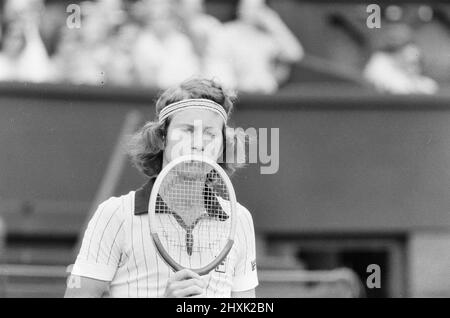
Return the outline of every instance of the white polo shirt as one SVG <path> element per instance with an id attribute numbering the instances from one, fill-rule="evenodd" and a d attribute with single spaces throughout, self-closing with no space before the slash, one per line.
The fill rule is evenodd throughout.
<path id="1" fill-rule="evenodd" d="M 166 264 L 157 251 L 150 235 L 148 223 L 148 201 L 155 178 L 153 178 L 141 188 L 120 197 L 112 197 L 101 204 L 90 221 L 85 232 L 81 248 L 71 273 L 76 275 L 110 282 L 110 297 L 163 297 L 168 280 L 174 273 L 171 267 Z M 206 287 L 204 297 L 230 297 L 232 292 L 246 291 L 255 288 L 258 284 L 255 254 L 255 237 L 252 216 L 246 208 L 237 204 L 237 225 L 235 242 L 229 254 L 223 263 L 205 277 Z"/>

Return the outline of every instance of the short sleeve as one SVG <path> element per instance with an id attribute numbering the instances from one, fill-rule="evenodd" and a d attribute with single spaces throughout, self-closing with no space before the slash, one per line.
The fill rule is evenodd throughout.
<path id="1" fill-rule="evenodd" d="M 112 281 L 120 262 L 121 256 L 122 246 L 124 239 L 124 218 L 121 217 L 123 207 L 119 198 L 111 198 L 100 204 L 89 223 L 83 237 L 82 245 L 71 273 L 74 275 L 92 278 L 105 281 Z"/>
<path id="2" fill-rule="evenodd" d="M 253 221 L 251 214 L 247 209 L 240 205 L 238 205 L 236 240 L 237 245 L 239 249 L 238 252 L 238 259 L 235 267 L 233 281 L 232 291 L 235 292 L 244 291 L 254 289 L 258 284 L 256 261 L 255 236 Z"/>

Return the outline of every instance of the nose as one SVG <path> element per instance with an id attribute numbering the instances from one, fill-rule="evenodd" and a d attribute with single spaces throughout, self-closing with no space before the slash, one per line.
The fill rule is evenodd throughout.
<path id="1" fill-rule="evenodd" d="M 191 150 L 197 152 L 202 152 L 204 151 L 205 137 L 201 129 L 195 129 L 193 133 L 193 138 L 191 141 Z"/>

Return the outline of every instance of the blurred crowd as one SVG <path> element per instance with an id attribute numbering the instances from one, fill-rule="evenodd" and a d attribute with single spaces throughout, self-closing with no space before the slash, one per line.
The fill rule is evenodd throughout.
<path id="1" fill-rule="evenodd" d="M 64 8 L 58 6 L 46 7 L 43 0 L 9 0 L 4 4 L 1 39 L 2 45 L 0 57 L 0 80 L 44 82 L 67 82 L 79 84 L 92 84 L 139 85 L 164 88 L 174 85 L 189 77 L 204 76 L 218 79 L 227 87 L 243 91 L 270 93 L 276 91 L 279 85 L 288 78 L 290 67 L 303 57 L 303 49 L 298 40 L 285 25 L 277 13 L 268 7 L 263 0 L 243 0 L 238 3 L 235 21 L 224 23 L 205 13 L 203 0 L 146 0 L 132 1 L 112 0 L 84 1 L 75 6 Z M 46 39 L 58 38 L 54 45 L 45 45 Z"/>
<path id="2" fill-rule="evenodd" d="M 409 11 L 398 6 L 389 6 L 385 11 L 383 31 L 378 41 L 374 41 L 370 56 L 363 70 L 363 75 L 366 80 L 375 86 L 379 91 L 400 94 L 434 94 L 438 89 L 438 83 L 430 77 L 424 75 L 423 64 L 423 53 L 420 45 L 415 41 L 414 32 L 414 18 L 405 17 L 402 21 L 398 21 Z M 417 10 L 422 20 L 431 19 L 432 12 L 430 7 L 422 6 Z M 444 36 L 448 44 L 450 39 Z M 442 64 L 443 68 L 449 66 Z"/>
<path id="3" fill-rule="evenodd" d="M 206 12 L 204 0 L 102 0 L 77 2 L 70 5 L 66 2 L 35 0 L 5 0 L 0 18 L 0 81 L 16 81 L 66 83 L 96 85 L 109 84 L 113 85 L 154 87 L 163 89 L 178 83 L 186 78 L 202 76 L 219 80 L 227 87 L 245 92 L 272 93 L 289 80 L 293 68 L 304 58 L 305 52 L 298 38 L 286 25 L 278 13 L 263 0 L 238 0 L 233 21 L 223 22 Z M 430 94 L 437 91 L 437 83 L 422 73 L 420 49 L 412 41 L 412 29 L 407 25 L 398 24 L 385 29 L 386 36 L 382 45 L 373 50 L 361 72 L 362 77 L 379 91 L 399 94 L 418 93 Z"/>

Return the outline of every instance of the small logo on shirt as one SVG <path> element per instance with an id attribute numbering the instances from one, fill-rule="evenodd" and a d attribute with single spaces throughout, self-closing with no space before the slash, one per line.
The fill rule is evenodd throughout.
<path id="1" fill-rule="evenodd" d="M 252 260 L 254 261 L 251 261 L 251 265 L 252 271 L 255 271 L 256 269 L 256 260 Z"/>
<path id="2" fill-rule="evenodd" d="M 224 273 L 226 272 L 226 258 L 215 268 L 215 272 Z"/>

